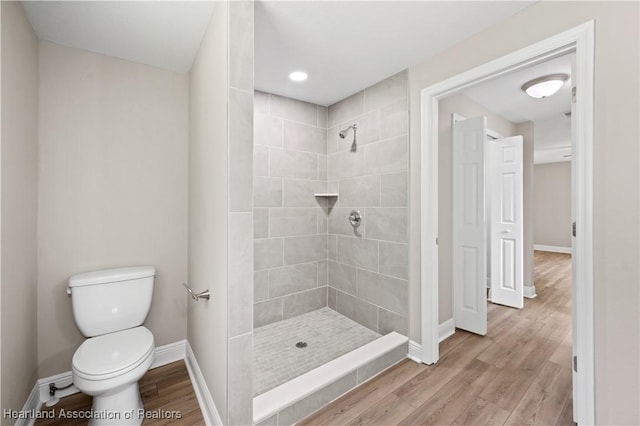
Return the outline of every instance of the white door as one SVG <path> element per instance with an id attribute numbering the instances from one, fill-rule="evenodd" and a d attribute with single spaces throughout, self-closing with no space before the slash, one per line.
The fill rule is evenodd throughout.
<path id="1" fill-rule="evenodd" d="M 455 327 L 485 336 L 487 330 L 486 279 L 486 239 L 484 201 L 484 146 L 486 135 L 486 117 L 477 117 L 456 122 L 453 126 L 453 231 L 452 252 L 454 307 Z"/>
<path id="2" fill-rule="evenodd" d="M 490 250 L 491 302 L 517 308 L 523 308 L 523 151 L 523 140 L 522 135 L 494 140 L 488 143 L 488 157 L 487 168 L 488 184 L 492 187 L 489 192 L 490 230 Z"/>

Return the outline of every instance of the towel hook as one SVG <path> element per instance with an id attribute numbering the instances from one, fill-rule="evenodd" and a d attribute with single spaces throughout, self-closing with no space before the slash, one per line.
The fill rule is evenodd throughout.
<path id="1" fill-rule="evenodd" d="M 210 293 L 209 289 L 207 289 L 200 293 L 194 293 L 190 287 L 185 283 L 183 283 L 183 285 L 186 289 L 189 294 L 192 298 L 193 300 L 197 301 L 200 299 L 204 299 L 209 300 L 210 298 Z"/>

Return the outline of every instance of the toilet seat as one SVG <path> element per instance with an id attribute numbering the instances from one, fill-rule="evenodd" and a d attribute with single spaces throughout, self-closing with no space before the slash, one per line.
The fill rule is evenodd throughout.
<path id="1" fill-rule="evenodd" d="M 107 334 L 88 339 L 80 345 L 73 356 L 72 365 L 74 374 L 86 380 L 104 380 L 123 375 L 141 365 L 154 353 L 154 341 L 152 333 L 143 326 Z"/>

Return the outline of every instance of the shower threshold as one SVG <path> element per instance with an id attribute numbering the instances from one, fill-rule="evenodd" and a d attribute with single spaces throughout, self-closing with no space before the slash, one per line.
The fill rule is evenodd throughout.
<path id="1" fill-rule="evenodd" d="M 382 336 L 328 308 L 323 308 L 316 311 L 263 327 L 254 330 L 254 423 L 286 425 L 293 424 L 355 387 L 405 358 L 407 353 L 407 337 L 394 332 Z"/>

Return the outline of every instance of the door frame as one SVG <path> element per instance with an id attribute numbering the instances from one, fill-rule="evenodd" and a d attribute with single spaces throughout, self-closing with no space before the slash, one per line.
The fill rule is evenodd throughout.
<path id="1" fill-rule="evenodd" d="M 576 75 L 571 79 L 577 89 L 575 122 L 576 126 L 573 143 L 574 164 L 576 168 L 576 179 L 571 190 L 576 203 L 575 217 L 577 236 L 573 253 L 576 266 L 572 278 L 579 284 L 572 296 L 575 304 L 577 347 L 573 349 L 579 360 L 579 367 L 576 377 L 578 386 L 574 391 L 578 424 L 595 424 L 594 351 L 593 236 L 593 161 L 594 71 L 594 20 L 583 24 L 433 85 L 421 90 L 421 302 L 421 361 L 431 365 L 439 360 L 438 311 L 438 146 L 438 126 L 439 100 L 480 82 L 572 52 L 576 53 Z"/>

